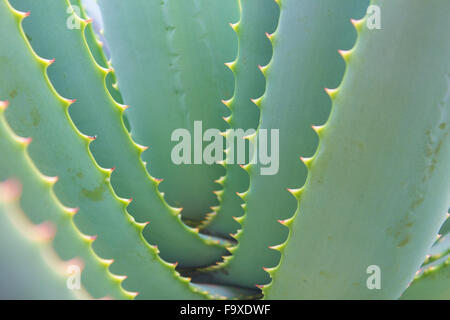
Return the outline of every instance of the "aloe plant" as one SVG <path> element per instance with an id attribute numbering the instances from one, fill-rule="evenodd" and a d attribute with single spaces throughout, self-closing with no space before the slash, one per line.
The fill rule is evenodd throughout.
<path id="1" fill-rule="evenodd" d="M 420 0 L 316 0 L 187 0 L 139 1 L 99 0 L 106 42 L 101 44 L 81 0 L 0 0 L 0 235 L 9 240 L 0 244 L 0 298 L 227 299 L 449 299 L 449 239 L 450 143 L 449 139 L 450 76 L 449 1 L 434 0 L 432 5 Z M 214 163 L 204 162 L 196 156 L 211 146 L 207 140 L 192 144 L 193 164 L 173 162 L 174 131 L 181 129 L 196 136 L 200 121 L 204 132 L 217 128 L 223 135 L 209 142 L 225 146 Z M 255 152 L 267 131 L 271 155 L 279 157 L 276 170 L 267 175 L 267 160 Z M 235 163 L 237 144 L 244 145 L 244 163 Z M 4 274 L 18 289 L 11 293 L 3 290 Z M 239 129 L 249 135 L 228 140 Z M 30 274 L 17 266 L 34 264 Z"/>

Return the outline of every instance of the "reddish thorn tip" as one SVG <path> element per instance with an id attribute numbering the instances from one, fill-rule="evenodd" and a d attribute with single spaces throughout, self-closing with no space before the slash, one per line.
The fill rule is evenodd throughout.
<path id="1" fill-rule="evenodd" d="M 74 208 L 69 208 L 69 212 L 73 214 L 75 214 L 79 212 L 80 208 L 78 207 Z"/>
<path id="2" fill-rule="evenodd" d="M 9 105 L 9 101 L 0 101 L 0 110 L 5 110 Z"/>
<path id="3" fill-rule="evenodd" d="M 24 138 L 20 138 L 20 141 L 25 145 L 29 145 L 32 141 L 33 140 L 32 137 L 28 137 Z"/>

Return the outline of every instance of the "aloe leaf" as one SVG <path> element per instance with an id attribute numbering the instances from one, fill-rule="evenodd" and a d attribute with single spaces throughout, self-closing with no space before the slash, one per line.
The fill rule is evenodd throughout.
<path id="1" fill-rule="evenodd" d="M 86 23 L 80 20 L 80 29 L 69 30 L 66 26 L 68 3 L 45 0 L 38 2 L 20 0 L 21 11 L 30 11 L 31 15 L 24 23 L 25 32 L 32 36 L 32 46 L 38 55 L 55 61 L 49 69 L 49 77 L 56 90 L 64 96 L 76 100 L 69 110 L 71 117 L 78 129 L 90 136 L 96 136 L 96 140 L 90 145 L 93 155 L 102 168 L 115 168 L 111 176 L 111 184 L 118 195 L 123 198 L 134 198 L 128 209 L 138 223 L 151 222 L 144 230 L 144 236 L 150 243 L 159 247 L 163 259 L 170 262 L 179 262 L 179 266 L 195 267 L 214 263 L 227 253 L 222 246 L 210 239 L 204 239 L 199 236 L 197 231 L 184 225 L 179 217 L 179 211 L 167 205 L 158 190 L 158 182 L 149 175 L 140 157 L 143 149 L 133 142 L 122 121 L 123 108 L 115 102 L 105 88 L 105 76 L 108 72 L 97 65 L 89 52 L 84 34 Z"/>
<path id="2" fill-rule="evenodd" d="M 81 134 L 74 126 L 68 113 L 68 106 L 73 102 L 59 96 L 52 86 L 47 75 L 47 69 L 51 62 L 38 57 L 32 50 L 21 27 L 21 23 L 26 15 L 13 9 L 7 0 L 1 0 L 0 5 L 0 87 L 0 96 L 9 98 L 14 108 L 8 108 L 4 114 L 13 131 L 21 136 L 32 137 L 34 142 L 27 148 L 30 157 L 42 173 L 48 176 L 58 176 L 59 180 L 54 186 L 55 195 L 67 206 L 81 208 L 73 220 L 81 232 L 87 235 L 98 235 L 92 246 L 95 252 L 104 259 L 115 259 L 109 261 L 111 273 L 129 276 L 122 283 L 125 290 L 140 293 L 139 298 L 178 299 L 201 298 L 205 296 L 189 285 L 188 280 L 178 277 L 174 270 L 175 266 L 162 261 L 157 254 L 157 249 L 149 245 L 142 236 L 143 224 L 137 224 L 126 211 L 129 201 L 119 199 L 114 193 L 109 181 L 111 172 L 99 167 L 94 160 L 89 150 L 89 144 L 93 139 Z"/>
<path id="3" fill-rule="evenodd" d="M 0 147 L 2 154 L 0 161 L 0 181 L 10 178 L 18 179 L 23 186 L 20 206 L 26 213 L 29 220 L 36 225 L 50 221 L 56 228 L 56 234 L 53 240 L 53 247 L 60 258 L 65 261 L 77 258 L 81 259 L 84 266 L 81 275 L 81 282 L 92 297 L 97 298 L 108 297 L 116 299 L 128 299 L 134 297 L 123 290 L 120 285 L 120 277 L 116 277 L 107 271 L 109 264 L 96 256 L 91 247 L 92 238 L 86 236 L 80 233 L 73 222 L 73 215 L 77 210 L 64 207 L 53 194 L 52 189 L 55 180 L 41 175 L 27 156 L 26 149 L 31 140 L 16 137 L 7 126 L 3 118 L 3 112 L 0 107 Z"/>
<path id="4" fill-rule="evenodd" d="M 434 266 L 424 271 L 424 273 L 414 279 L 410 285 L 402 295 L 400 299 L 405 300 L 450 300 L 450 258 L 437 266 Z"/>
<path id="5" fill-rule="evenodd" d="M 108 69 L 112 69 L 110 64 L 103 49 L 104 44 L 98 38 L 95 30 L 93 24 L 96 21 L 92 21 L 92 23 L 88 23 L 85 28 L 84 34 L 89 48 L 92 55 L 97 63 L 103 68 Z M 123 105 L 123 99 L 119 90 L 117 80 L 113 69 L 108 74 L 106 81 L 106 85 L 110 93 L 114 100 Z M 80 18 L 84 20 L 90 21 L 92 20 L 88 15 L 83 5 L 81 0 L 71 0 L 70 3 L 72 4 L 73 12 L 78 15 L 78 12 Z M 124 123 L 127 124 L 127 120 L 124 116 Z"/>
<path id="6" fill-rule="evenodd" d="M 333 103 L 332 113 L 325 126 L 317 130 L 320 137 L 320 144 L 314 157 L 307 162 L 309 173 L 305 186 L 298 192 L 299 206 L 295 219 L 291 223 L 291 232 L 288 242 L 279 246 L 283 256 L 280 266 L 271 271 L 273 282 L 263 291 L 268 299 L 299 298 L 393 299 L 398 298 L 412 279 L 436 237 L 449 206 L 450 143 L 448 133 L 450 98 L 450 42 L 448 37 L 450 1 L 433 1 L 433 5 L 417 0 L 371 1 L 380 8 L 382 29 L 369 29 L 368 24 L 370 17 L 354 23 L 360 34 L 354 49 L 343 53 L 348 65 L 343 81 L 337 90 L 330 92 Z"/>
<path id="7" fill-rule="evenodd" d="M 330 102 L 323 88 L 337 85 L 342 77 L 345 64 L 336 51 L 340 48 L 350 47 L 354 42 L 356 35 L 349 21 L 351 17 L 362 16 L 368 2 L 363 1 L 310 1 L 286 0 L 281 2 L 280 20 L 276 32 L 269 36 L 273 45 L 273 57 L 268 66 L 262 68 L 267 80 L 266 91 L 263 97 L 257 101 L 261 111 L 260 123 L 257 134 L 263 129 L 267 129 L 271 140 L 271 129 L 279 129 L 279 171 L 271 176 L 261 174 L 266 165 L 259 163 L 245 167 L 250 176 L 250 187 L 242 196 L 245 201 L 245 216 L 238 219 L 244 227 L 235 237 L 239 242 L 237 246 L 230 249 L 234 256 L 226 257 L 226 262 L 219 266 L 219 270 L 209 274 L 214 282 L 238 285 L 249 288 L 270 282 L 270 277 L 262 268 L 274 267 L 279 263 L 280 255 L 278 251 L 272 250 L 269 246 L 283 242 L 288 237 L 288 229 L 279 222 L 294 215 L 298 202 L 287 189 L 300 187 L 306 178 L 307 168 L 300 163 L 299 156 L 313 156 L 318 140 L 311 126 L 325 121 L 329 111 Z M 202 275 L 198 280 L 207 279 L 208 275 Z"/>
<path id="8" fill-rule="evenodd" d="M 0 299 L 37 299 L 41 300 L 54 299 L 61 299 L 70 300 L 89 297 L 81 287 L 77 290 L 72 290 L 67 286 L 68 276 L 64 263 L 56 258 L 49 243 L 53 235 L 52 229 L 49 224 L 33 225 L 27 220 L 18 203 L 20 195 L 20 183 L 15 180 L 8 180 L 0 184 L 0 257 Z"/>
<path id="9" fill-rule="evenodd" d="M 439 234 L 444 235 L 446 235 L 450 233 L 450 214 L 447 214 L 447 218 L 446 219 L 442 225 L 440 229 Z"/>
<path id="10" fill-rule="evenodd" d="M 235 76 L 235 90 L 233 98 L 223 102 L 230 108 L 232 115 L 226 119 L 232 129 L 242 129 L 246 132 L 249 128 L 256 130 L 259 122 L 259 110 L 251 100 L 259 97 L 264 93 L 265 85 L 265 78 L 258 69 L 258 65 L 264 65 L 268 63 L 272 55 L 272 46 L 265 34 L 275 31 L 279 13 L 278 5 L 272 0 L 240 0 L 241 16 L 240 21 L 232 26 L 238 36 L 238 54 L 236 60 L 228 64 Z M 224 178 L 219 180 L 224 189 L 217 192 L 220 203 L 207 223 L 203 228 L 203 231 L 224 237 L 236 233 L 241 225 L 232 217 L 241 217 L 244 213 L 241 205 L 244 201 L 235 193 L 241 193 L 247 190 L 249 185 L 249 178 L 247 173 L 237 164 L 236 159 L 232 159 L 235 165 L 225 162 L 227 174 Z M 236 138 L 234 145 L 238 143 Z M 248 160 L 248 150 L 246 158 Z"/>
<path id="11" fill-rule="evenodd" d="M 221 104 L 221 98 L 232 96 L 230 90 L 233 86 L 233 75 L 224 65 L 236 54 L 235 35 L 227 23 L 235 21 L 238 12 L 236 0 L 228 1 L 217 0 L 209 1 L 190 0 L 184 1 L 133 1 L 108 0 L 99 2 L 105 26 L 105 36 L 111 50 L 112 60 L 124 99 L 130 107 L 126 113 L 130 121 L 133 137 L 139 143 L 150 147 L 142 156 L 151 166 L 149 171 L 153 176 L 164 180 L 160 186 L 160 190 L 165 193 L 165 198 L 170 205 L 183 208 L 182 215 L 186 221 L 194 223 L 201 221 L 210 210 L 210 206 L 219 204 L 213 191 L 221 187 L 213 181 L 224 175 L 224 168 L 217 164 L 174 164 L 171 158 L 172 149 L 177 143 L 170 140 L 174 130 L 184 128 L 190 131 L 193 141 L 194 129 L 194 121 L 202 121 L 203 132 L 210 128 L 225 129 L 227 124 L 222 118 L 226 113 L 226 107 Z M 217 46 L 217 41 L 223 44 Z"/>

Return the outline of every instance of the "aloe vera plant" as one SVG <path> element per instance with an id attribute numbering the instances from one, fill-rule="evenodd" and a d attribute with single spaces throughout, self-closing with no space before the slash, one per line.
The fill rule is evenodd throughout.
<path id="1" fill-rule="evenodd" d="M 0 0 L 0 236 L 5 240 L 0 243 L 0 298 L 227 299 L 450 299 L 449 264 L 450 149 L 449 126 L 450 99 L 449 1 L 390 0 L 161 0 L 99 0 L 106 42 L 101 43 L 80 0 Z M 183 148 L 182 159 L 193 159 L 191 163 L 173 161 L 174 149 L 186 140 L 175 132 L 191 133 L 194 138 L 188 156 Z M 8 292 L 4 287 L 6 274 L 17 290 Z M 17 266 L 31 263 L 35 266 L 30 274 Z M 242 146 L 244 161 L 238 162 L 237 145 Z M 265 143 L 271 146 L 265 155 L 260 148 Z M 205 161 L 208 152 L 217 161 Z M 215 128 L 223 134 L 211 135 Z"/>

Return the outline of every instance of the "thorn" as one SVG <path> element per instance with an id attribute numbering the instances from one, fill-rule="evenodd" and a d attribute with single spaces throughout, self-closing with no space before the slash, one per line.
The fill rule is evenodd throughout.
<path id="1" fill-rule="evenodd" d="M 357 31 L 360 31 L 364 21 L 364 19 L 361 19 L 359 20 L 351 18 L 350 21 Z"/>
<path id="2" fill-rule="evenodd" d="M 262 95 L 261 97 L 253 99 L 250 99 L 250 101 L 254 103 L 256 106 L 261 107 L 261 104 L 263 97 Z"/>
<path id="3" fill-rule="evenodd" d="M 162 178 L 153 178 L 158 184 L 164 181 L 164 179 Z"/>
<path id="4" fill-rule="evenodd" d="M 97 138 L 97 136 L 86 136 L 91 142 L 96 140 Z"/>
<path id="5" fill-rule="evenodd" d="M 70 105 L 76 102 L 78 100 L 76 99 L 68 99 L 69 105 Z"/>
<path id="6" fill-rule="evenodd" d="M 262 289 L 264 288 L 264 285 L 255 285 L 257 288 Z"/>
<path id="7" fill-rule="evenodd" d="M 66 211 L 73 216 L 79 212 L 80 208 L 78 207 L 74 208 L 66 208 Z"/>
<path id="8" fill-rule="evenodd" d="M 47 176 L 43 179 L 50 184 L 55 184 L 59 179 L 59 177 L 57 176 L 51 177 L 47 177 Z"/>
<path id="9" fill-rule="evenodd" d="M 300 156 L 300 160 L 304 163 L 306 167 L 310 168 L 311 164 L 313 158 L 301 157 Z"/>
<path id="10" fill-rule="evenodd" d="M 30 15 L 30 11 L 26 12 L 23 14 L 24 19 L 25 18 L 28 17 Z"/>
<path id="11" fill-rule="evenodd" d="M 139 229 L 143 230 L 150 222 L 148 221 L 141 223 L 136 223 Z"/>
<path id="12" fill-rule="evenodd" d="M 56 227 L 50 222 L 44 222 L 42 223 L 33 227 L 38 241 L 42 241 L 46 242 L 51 241 L 54 237 L 56 233 Z"/>
<path id="13" fill-rule="evenodd" d="M 234 193 L 240 198 L 244 200 L 245 200 L 244 197 L 245 199 L 246 192 L 241 192 L 243 193 L 237 192 Z"/>
<path id="14" fill-rule="evenodd" d="M 6 110 L 6 109 L 9 105 L 9 101 L 0 101 L 0 111 L 2 111 Z"/>
<path id="15" fill-rule="evenodd" d="M 347 63 L 349 58 L 349 57 L 351 53 L 351 50 L 338 50 L 338 52 Z"/>
<path id="16" fill-rule="evenodd" d="M 14 179 L 9 179 L 4 182 L 0 182 L 0 201 L 10 202 L 15 201 L 19 199 L 22 192 L 22 186 L 20 182 L 18 180 Z"/>
<path id="17" fill-rule="evenodd" d="M 144 146 L 137 144 L 136 144 L 139 149 L 143 152 L 147 150 L 149 147 L 148 146 Z"/>
<path id="18" fill-rule="evenodd" d="M 230 102 L 231 104 L 232 99 L 227 100 L 223 99 L 222 98 L 221 102 L 228 107 L 230 107 Z"/>
<path id="19" fill-rule="evenodd" d="M 280 246 L 278 245 L 271 245 L 273 246 L 268 246 L 269 249 L 273 250 L 280 251 Z"/>
<path id="20" fill-rule="evenodd" d="M 325 88 L 324 89 L 325 91 L 329 96 L 332 100 L 334 100 L 337 94 L 338 90 L 338 88 L 333 89 Z"/>
<path id="21" fill-rule="evenodd" d="M 48 66 L 52 65 L 55 61 L 55 58 L 54 58 L 50 60 L 48 60 Z"/>
<path id="22" fill-rule="evenodd" d="M 113 167 L 109 169 L 110 173 L 114 172 L 116 168 L 117 167 Z"/>
<path id="23" fill-rule="evenodd" d="M 121 282 L 125 281 L 128 277 L 127 275 L 115 275 L 115 278 L 119 280 Z"/>
<path id="24" fill-rule="evenodd" d="M 235 23 L 229 23 L 229 24 L 234 31 L 237 32 L 238 32 L 239 22 Z"/>
<path id="25" fill-rule="evenodd" d="M 272 34 L 270 34 L 267 32 L 265 32 L 266 37 L 271 41 L 272 41 Z"/>
<path id="26" fill-rule="evenodd" d="M 114 259 L 101 259 L 101 260 L 104 264 L 108 266 L 112 265 L 115 261 Z"/>
<path id="27" fill-rule="evenodd" d="M 98 236 L 96 235 L 92 235 L 94 236 L 86 236 L 87 240 L 92 243 L 93 242 L 97 239 Z"/>
<path id="28" fill-rule="evenodd" d="M 230 70 L 234 71 L 235 65 L 236 65 L 236 61 L 231 62 L 225 63 L 225 64 Z"/>
<path id="29" fill-rule="evenodd" d="M 298 198 L 298 197 L 301 193 L 303 191 L 303 187 L 301 187 L 297 189 L 290 188 L 286 188 L 287 191 L 291 193 L 294 197 Z"/>
<path id="30" fill-rule="evenodd" d="M 93 19 L 92 18 L 88 18 L 83 21 L 87 24 L 94 22 L 93 21 Z"/>
<path id="31" fill-rule="evenodd" d="M 23 144 L 24 146 L 28 146 L 32 141 L 33 140 L 32 137 L 19 137 L 17 138 L 19 142 Z"/>
<path id="32" fill-rule="evenodd" d="M 120 108 L 124 111 L 128 109 L 130 107 L 127 105 L 119 105 Z"/>
<path id="33" fill-rule="evenodd" d="M 183 209 L 184 208 L 179 208 L 171 207 L 173 210 L 175 214 L 179 215 Z"/>

